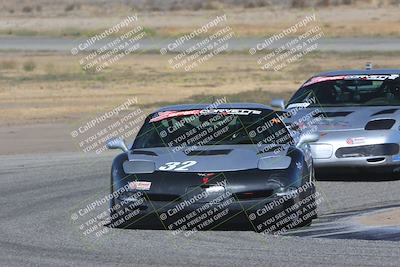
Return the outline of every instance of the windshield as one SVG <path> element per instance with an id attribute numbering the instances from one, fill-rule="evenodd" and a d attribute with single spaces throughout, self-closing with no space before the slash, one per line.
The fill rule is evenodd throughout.
<path id="1" fill-rule="evenodd" d="M 286 128 L 275 112 L 268 110 L 232 109 L 220 109 L 209 111 L 200 110 L 172 111 L 162 112 L 153 114 L 148 117 L 138 134 L 132 148 L 173 147 L 189 147 L 207 145 L 260 144 L 284 144 L 292 141 L 291 137 Z"/>
<path id="2" fill-rule="evenodd" d="M 301 89 L 297 91 L 290 101 L 288 106 L 299 103 L 311 103 L 310 106 L 320 106 L 324 107 L 331 106 L 379 106 L 400 105 L 400 79 L 397 73 L 392 75 L 355 75 L 324 77 L 315 77 L 305 83 Z M 309 101 L 314 98 L 316 101 Z"/>

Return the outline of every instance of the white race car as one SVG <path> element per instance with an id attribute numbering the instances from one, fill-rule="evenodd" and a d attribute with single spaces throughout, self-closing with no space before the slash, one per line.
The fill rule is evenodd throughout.
<path id="1" fill-rule="evenodd" d="M 320 170 L 324 168 L 332 168 L 336 170 L 347 167 L 381 171 L 392 173 L 394 177 L 400 177 L 400 69 L 368 69 L 366 70 L 345 70 L 321 73 L 309 79 L 301 87 L 292 97 L 286 106 L 282 99 L 273 100 L 272 105 L 276 107 L 280 106 L 292 115 L 284 120 L 295 129 L 313 129 L 320 133 L 320 139 L 311 145 L 315 167 Z"/>

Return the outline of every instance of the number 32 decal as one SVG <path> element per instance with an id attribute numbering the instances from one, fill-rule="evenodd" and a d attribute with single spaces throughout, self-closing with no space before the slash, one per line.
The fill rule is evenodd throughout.
<path id="1" fill-rule="evenodd" d="M 175 171 L 186 171 L 190 169 L 188 168 L 198 163 L 195 161 L 185 161 L 183 162 L 169 162 L 165 163 L 165 165 L 159 167 L 159 170 L 166 171 L 174 170 Z"/>

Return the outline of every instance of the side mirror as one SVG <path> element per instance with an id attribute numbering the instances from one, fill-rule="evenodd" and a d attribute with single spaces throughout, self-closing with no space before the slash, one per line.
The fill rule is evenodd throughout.
<path id="1" fill-rule="evenodd" d="M 125 152 L 129 151 L 125 143 L 124 139 L 120 138 L 113 138 L 109 140 L 108 140 L 106 144 L 106 147 L 109 149 L 120 149 Z"/>
<path id="2" fill-rule="evenodd" d="M 273 99 L 271 102 L 271 106 L 275 108 L 280 108 L 281 110 L 285 109 L 285 100 L 283 99 Z"/>
<path id="3" fill-rule="evenodd" d="M 319 139 L 319 133 L 305 133 L 300 135 L 299 140 L 297 146 L 298 147 L 299 147 L 304 144 L 308 143 L 317 142 Z"/>

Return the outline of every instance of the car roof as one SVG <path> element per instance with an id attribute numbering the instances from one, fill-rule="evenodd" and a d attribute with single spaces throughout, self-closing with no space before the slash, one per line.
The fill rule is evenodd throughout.
<path id="1" fill-rule="evenodd" d="M 347 75 L 371 75 L 400 74 L 400 69 L 371 69 L 369 70 L 363 69 L 359 70 L 343 70 L 329 71 L 320 73 L 317 75 L 315 75 L 315 77 L 322 76 L 328 76 Z"/>
<path id="2" fill-rule="evenodd" d="M 154 112 L 175 111 L 191 110 L 202 109 L 214 109 L 212 108 L 221 109 L 262 109 L 271 110 L 273 109 L 269 106 L 265 105 L 256 103 L 227 103 L 219 104 L 206 103 L 202 104 L 186 104 L 174 105 L 166 106 L 161 108 Z"/>

